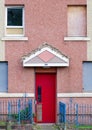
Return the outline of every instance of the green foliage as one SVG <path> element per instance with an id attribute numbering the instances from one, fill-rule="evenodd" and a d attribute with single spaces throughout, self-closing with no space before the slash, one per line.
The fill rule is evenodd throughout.
<path id="1" fill-rule="evenodd" d="M 24 120 L 28 119 L 28 113 L 29 115 L 28 107 L 26 107 L 26 108 L 20 111 L 20 120 Z M 13 114 L 10 116 L 14 119 L 18 120 L 19 116 L 19 114 Z"/>
<path id="2" fill-rule="evenodd" d="M 75 128 L 82 129 L 92 129 L 92 125 L 78 125 L 80 126 L 75 126 Z"/>
<path id="3" fill-rule="evenodd" d="M 60 130 L 62 128 L 66 128 L 66 130 L 76 130 L 74 129 L 81 130 L 91 130 L 92 129 L 92 125 L 79 125 L 77 126 L 73 124 L 66 124 L 68 123 L 64 124 L 60 123 L 61 124 L 57 124 L 53 125 L 53 130 Z"/>
<path id="4" fill-rule="evenodd" d="M 32 126 L 33 130 L 42 130 L 41 127 L 41 126 L 35 124 Z"/>
<path id="5" fill-rule="evenodd" d="M 56 124 L 53 126 L 53 130 L 60 130 L 60 125 Z"/>
<path id="6" fill-rule="evenodd" d="M 4 121 L 0 121 L 0 126 L 5 126 L 6 124 L 6 122 Z"/>

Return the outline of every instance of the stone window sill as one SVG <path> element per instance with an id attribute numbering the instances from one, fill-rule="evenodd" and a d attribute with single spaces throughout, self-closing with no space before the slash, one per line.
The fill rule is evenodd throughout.
<path id="1" fill-rule="evenodd" d="M 28 39 L 28 37 L 18 36 L 5 36 L 7 37 L 2 37 L 1 40 L 4 41 L 17 41 L 15 40 L 20 41 L 27 41 Z"/>
<path id="2" fill-rule="evenodd" d="M 64 41 L 89 41 L 92 40 L 88 37 L 64 37 Z"/>

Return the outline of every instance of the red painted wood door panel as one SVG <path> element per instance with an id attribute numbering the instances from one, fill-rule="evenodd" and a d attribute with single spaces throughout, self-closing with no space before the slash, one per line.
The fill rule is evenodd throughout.
<path id="1" fill-rule="evenodd" d="M 55 111 L 56 107 L 56 74 L 42 74 L 44 73 L 40 74 L 38 74 L 40 73 L 36 74 L 36 95 L 37 105 L 40 104 L 42 104 L 42 121 L 40 122 L 45 123 L 55 123 L 55 117 L 56 109 Z M 36 109 L 37 111 L 37 108 Z"/>

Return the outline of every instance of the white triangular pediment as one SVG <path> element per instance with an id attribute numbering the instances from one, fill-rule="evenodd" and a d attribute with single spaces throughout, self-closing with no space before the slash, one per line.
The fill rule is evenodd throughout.
<path id="1" fill-rule="evenodd" d="M 47 44 L 45 44 L 35 50 L 33 50 L 33 51 L 22 58 L 23 60 L 23 66 L 26 67 L 56 67 L 69 66 L 69 58 L 63 54 L 57 49 Z"/>

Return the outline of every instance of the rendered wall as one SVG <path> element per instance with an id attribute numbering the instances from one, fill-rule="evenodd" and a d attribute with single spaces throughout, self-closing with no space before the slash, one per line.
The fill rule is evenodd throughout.
<path id="1" fill-rule="evenodd" d="M 51 1 L 47 0 L 32 1 L 28 0 L 26 1 L 21 0 L 16 2 L 11 0 L 6 0 L 6 5 L 24 5 L 25 19 L 25 36 L 29 37 L 28 38 L 28 41 L 6 41 L 6 59 L 8 62 L 9 77 L 8 82 L 9 80 L 8 88 L 9 86 L 9 92 L 31 92 L 33 93 L 35 89 L 35 75 L 34 68 L 23 68 L 22 63 L 22 58 L 23 56 L 28 54 L 29 53 L 33 50 L 37 48 L 42 44 L 46 42 L 56 48 L 64 54 L 69 57 L 70 61 L 70 66 L 65 68 L 57 68 L 57 92 L 60 93 L 65 93 L 82 92 L 82 65 L 82 61 L 85 61 L 87 58 L 87 46 L 86 42 L 82 41 L 64 41 L 64 37 L 67 36 L 67 6 L 70 5 L 85 5 L 87 1 L 83 0 L 79 0 L 77 1 L 71 0 L 71 2 L 66 0 L 55 0 Z"/>

